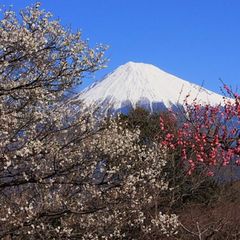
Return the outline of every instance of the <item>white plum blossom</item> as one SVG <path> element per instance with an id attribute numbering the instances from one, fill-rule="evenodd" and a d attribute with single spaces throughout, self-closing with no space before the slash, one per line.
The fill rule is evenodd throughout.
<path id="1" fill-rule="evenodd" d="M 177 215 L 163 214 L 159 202 L 163 192 L 168 191 L 168 184 L 164 177 L 163 167 L 166 162 L 165 148 L 160 149 L 154 142 L 151 146 L 141 145 L 139 141 L 140 129 L 130 130 L 116 119 L 106 119 L 100 122 L 97 115 L 87 109 L 76 113 L 76 107 L 71 101 L 67 104 L 63 101 L 70 90 L 82 81 L 86 75 L 104 67 L 105 62 L 104 53 L 105 47 L 100 45 L 93 49 L 83 40 L 80 32 L 76 33 L 64 29 L 58 21 L 53 19 L 51 14 L 40 9 L 40 4 L 36 4 L 21 11 L 19 16 L 11 10 L 4 12 L 0 23 L 0 158 L 0 238 L 43 239 L 118 239 L 129 238 L 129 231 L 133 231 L 148 234 L 153 231 L 165 234 L 173 234 L 177 227 Z M 102 181 L 94 181 L 94 174 L 99 163 L 104 160 L 105 164 L 101 171 L 104 176 Z M 153 213 L 148 211 L 154 208 Z"/>

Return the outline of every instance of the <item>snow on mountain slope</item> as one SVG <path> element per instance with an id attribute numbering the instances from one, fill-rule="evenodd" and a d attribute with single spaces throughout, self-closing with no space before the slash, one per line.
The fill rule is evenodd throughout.
<path id="1" fill-rule="evenodd" d="M 188 101 L 190 102 L 197 98 L 197 102 L 204 104 L 208 103 L 212 105 L 219 104 L 223 100 L 222 96 L 199 86 L 186 81 L 165 72 L 150 64 L 129 62 L 123 65 L 122 65 L 103 79 L 89 87 L 77 96 L 76 100 L 82 100 L 86 105 L 90 105 L 94 104 L 101 107 L 105 110 L 122 111 L 139 106 L 146 108 L 151 111 L 157 111 L 165 107 L 166 108 L 173 106 L 182 105 L 185 98 L 189 95 Z"/>

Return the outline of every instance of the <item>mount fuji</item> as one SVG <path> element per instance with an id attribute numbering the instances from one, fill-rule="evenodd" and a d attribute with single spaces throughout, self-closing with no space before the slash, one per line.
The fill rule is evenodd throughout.
<path id="1" fill-rule="evenodd" d="M 139 106 L 152 112 L 156 112 L 171 107 L 176 107 L 183 104 L 188 95 L 188 102 L 191 103 L 195 98 L 198 103 L 216 105 L 220 104 L 223 100 L 223 96 L 208 90 L 200 86 L 181 79 L 166 72 L 150 64 L 129 62 L 121 66 L 101 80 L 95 83 L 86 89 L 73 99 L 74 102 L 77 101 L 83 102 L 87 106 L 95 106 L 100 108 L 104 113 L 114 113 L 119 112 L 126 113 L 130 110 Z"/>

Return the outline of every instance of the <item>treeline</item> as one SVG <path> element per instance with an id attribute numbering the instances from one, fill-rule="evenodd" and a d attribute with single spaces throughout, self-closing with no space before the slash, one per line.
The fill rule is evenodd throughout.
<path id="1" fill-rule="evenodd" d="M 160 199 L 161 207 L 173 211 L 178 214 L 180 222 L 179 232 L 172 239 L 238 239 L 240 234 L 239 229 L 239 208 L 238 203 L 240 199 L 238 156 L 238 135 L 233 135 L 239 132 L 239 123 L 236 119 L 238 106 L 238 100 L 237 95 L 228 90 L 228 94 L 233 97 L 231 101 L 226 100 L 225 105 L 213 106 L 200 106 L 195 103 L 185 106 L 177 112 L 167 111 L 159 113 L 151 113 L 145 109 L 139 108 L 134 109 L 127 115 L 121 115 L 120 120 L 125 122 L 127 128 L 133 129 L 139 126 L 141 143 L 146 144 L 150 144 L 157 141 L 160 147 L 164 142 L 168 147 L 166 159 L 167 159 L 164 169 L 164 173 L 172 190 Z M 199 161 L 196 155 L 200 153 L 201 143 L 197 142 L 196 133 L 202 133 L 206 140 L 203 151 L 208 154 L 205 159 Z M 219 138 L 217 153 L 218 158 L 215 164 L 211 164 L 211 149 L 216 148 L 215 139 Z M 188 141 L 192 144 L 186 149 L 179 143 L 179 134 L 184 131 L 188 132 L 181 141 Z M 191 156 L 190 163 L 183 158 L 182 150 L 186 150 L 187 154 Z M 226 152 L 230 151 L 232 155 L 227 165 L 223 150 Z M 194 161 L 198 161 L 193 171 L 189 172 Z M 198 127 L 200 124 L 202 128 L 200 132 Z M 221 128 L 225 129 L 220 132 Z"/>

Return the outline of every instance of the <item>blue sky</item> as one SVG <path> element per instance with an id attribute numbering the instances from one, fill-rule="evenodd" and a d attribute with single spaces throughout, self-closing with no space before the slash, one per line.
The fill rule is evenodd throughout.
<path id="1" fill-rule="evenodd" d="M 239 85 L 240 79 L 240 0 L 67 0 L 42 0 L 42 7 L 52 12 L 56 18 L 60 18 L 63 25 L 71 26 L 73 30 L 81 29 L 85 38 L 89 38 L 91 45 L 98 43 L 103 43 L 110 46 L 107 55 L 110 59 L 107 69 L 103 70 L 96 74 L 96 79 L 100 78 L 120 65 L 130 61 L 143 62 L 153 64 L 166 71 L 184 79 L 199 84 L 204 83 L 204 87 L 220 93 L 221 84 L 219 80 L 221 78 L 226 83 L 235 88 Z M 35 2 L 28 0 L 4 0 L 0 3 L 8 5 L 13 4 L 14 9 L 17 10 Z M 86 80 L 82 88 L 94 80 Z"/>

